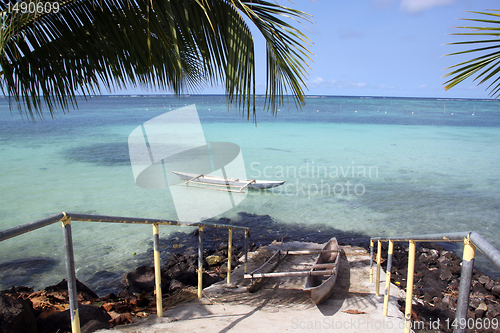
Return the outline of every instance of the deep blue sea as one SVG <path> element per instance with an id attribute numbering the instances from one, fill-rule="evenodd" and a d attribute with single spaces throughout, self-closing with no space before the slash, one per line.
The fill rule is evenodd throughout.
<path id="1" fill-rule="evenodd" d="M 180 98 L 158 95 L 154 96 L 107 96 L 80 100 L 78 110 L 34 122 L 21 117 L 14 107 L 11 111 L 6 100 L 0 100 L 0 231 L 62 211 L 138 217 L 178 219 L 168 190 L 141 188 L 135 184 L 128 153 L 128 137 L 134 129 L 152 118 L 187 105 L 196 104 L 206 141 L 231 142 L 240 146 L 248 179 L 286 180 L 285 185 L 268 191 L 250 191 L 242 203 L 217 217 L 235 218 L 239 212 L 270 215 L 276 221 L 290 225 L 307 224 L 370 236 L 477 231 L 500 250 L 500 127 L 500 103 L 491 100 L 342 97 L 308 96 L 306 106 L 300 111 L 293 105 L 281 108 L 275 116 L 261 110 L 257 111 L 257 126 L 236 110 L 228 108 L 224 96 L 188 96 Z M 92 286 L 98 272 L 114 277 L 134 268 L 151 246 L 151 226 L 73 222 L 73 231 L 77 277 Z M 22 284 L 40 288 L 59 281 L 65 276 L 61 224 L 53 225 L 0 243 L 0 289 Z M 28 270 L 21 266 L 2 275 L 1 266 L 37 257 L 39 262 Z M 161 227 L 162 236 L 181 229 L 191 232 L 191 228 Z M 487 270 L 488 266 L 479 255 L 479 265 Z M 257 109 L 262 109 L 264 98 L 259 97 Z"/>

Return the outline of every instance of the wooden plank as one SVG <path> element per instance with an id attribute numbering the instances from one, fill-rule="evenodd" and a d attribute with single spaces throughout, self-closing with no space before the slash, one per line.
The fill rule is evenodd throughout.
<path id="1" fill-rule="evenodd" d="M 296 272 L 278 272 L 262 273 L 248 274 L 244 274 L 244 278 L 261 278 L 280 277 L 286 277 L 301 276 L 305 276 L 309 275 L 310 271 L 298 271 Z"/>
<path id="2" fill-rule="evenodd" d="M 286 253 L 290 255 L 299 255 L 312 254 L 325 253 L 329 253 L 340 252 L 340 250 L 297 250 L 293 251 L 287 251 Z"/>
<path id="3" fill-rule="evenodd" d="M 334 271 L 335 270 L 325 270 L 313 271 L 309 270 L 307 271 L 285 272 L 278 272 L 262 273 L 248 274 L 244 274 L 244 278 L 260 278 L 281 277 L 298 277 L 311 275 L 314 276 L 321 276 L 332 275 Z"/>
<path id="4" fill-rule="evenodd" d="M 329 263 L 317 264 L 313 262 L 301 262 L 303 263 L 299 263 L 296 265 L 313 266 L 311 269 L 315 268 L 319 268 L 324 267 L 322 268 L 329 267 L 334 267 L 337 265 L 334 263 Z"/>
<path id="5" fill-rule="evenodd" d="M 332 269 L 337 266 L 335 263 L 324 263 L 320 264 L 314 264 L 312 267 L 312 269 L 317 269 L 321 268 L 326 269 Z"/>

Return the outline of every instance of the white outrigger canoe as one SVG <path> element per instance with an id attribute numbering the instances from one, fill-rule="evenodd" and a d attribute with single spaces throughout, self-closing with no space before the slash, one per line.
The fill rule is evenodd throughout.
<path id="1" fill-rule="evenodd" d="M 202 174 L 197 174 L 173 171 L 179 178 L 185 180 L 185 184 L 188 185 L 191 183 L 199 184 L 220 186 L 227 187 L 235 187 L 240 188 L 236 192 L 240 192 L 246 187 L 250 188 L 259 189 L 266 189 L 282 185 L 286 181 L 275 181 L 259 180 L 253 179 L 253 180 L 233 178 L 228 178 L 213 176 L 209 176 Z"/>

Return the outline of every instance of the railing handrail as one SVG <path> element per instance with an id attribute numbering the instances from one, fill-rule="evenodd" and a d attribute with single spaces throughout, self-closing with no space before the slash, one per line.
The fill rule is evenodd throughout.
<path id="1" fill-rule="evenodd" d="M 78 307 L 76 285 L 76 279 L 71 230 L 71 221 L 119 223 L 148 224 L 153 226 L 154 269 L 155 271 L 155 287 L 157 306 L 157 317 L 162 317 L 163 313 L 161 283 L 160 256 L 159 239 L 159 225 L 170 225 L 198 227 L 198 297 L 202 298 L 203 250 L 203 227 L 220 228 L 227 228 L 229 233 L 228 240 L 227 283 L 231 283 L 232 234 L 234 229 L 245 230 L 244 246 L 245 264 L 244 271 L 247 272 L 248 252 L 248 244 L 249 228 L 235 225 L 201 222 L 187 222 L 174 220 L 141 218 L 75 213 L 68 213 L 62 212 L 8 229 L 0 231 L 0 242 L 20 235 L 55 223 L 60 221 L 63 225 L 63 235 L 65 252 L 69 302 L 72 331 L 74 333 L 80 333 L 80 324 L 78 312 Z"/>
<path id="2" fill-rule="evenodd" d="M 376 296 L 379 295 L 382 242 L 389 242 L 386 278 L 386 287 L 384 301 L 384 315 L 387 315 L 387 308 L 389 293 L 391 273 L 393 248 L 394 242 L 409 242 L 408 257 L 408 266 L 407 289 L 405 316 L 405 333 L 411 332 L 411 315 L 413 287 L 413 280 L 415 261 L 415 247 L 417 242 L 464 242 L 464 249 L 456 311 L 455 322 L 461 323 L 454 328 L 454 333 L 461 333 L 465 331 L 465 327 L 461 324 L 467 320 L 467 314 L 472 278 L 475 254 L 475 250 L 478 249 L 500 270 L 500 252 L 487 241 L 477 232 L 472 231 L 467 232 L 461 232 L 421 235 L 382 237 L 374 237 L 370 238 L 370 251 L 371 255 L 370 278 L 370 282 L 373 282 L 373 273 L 374 241 L 378 241 L 377 252 L 377 265 Z"/>
<path id="3" fill-rule="evenodd" d="M 92 222 L 124 223 L 141 224 L 177 225 L 179 226 L 206 227 L 220 228 L 250 230 L 246 227 L 224 224 L 201 222 L 187 222 L 174 220 L 145 218 L 129 217 L 89 214 L 66 212 L 68 213 L 61 212 L 47 217 L 23 224 L 15 227 L 0 231 L 0 242 L 5 240 L 55 223 L 61 221 L 65 216 L 73 221 Z"/>
<path id="4" fill-rule="evenodd" d="M 484 254 L 500 271 L 500 252 L 487 241 L 477 232 L 471 232 L 469 238 L 476 248 L 480 250 L 480 252 Z"/>
<path id="5" fill-rule="evenodd" d="M 463 242 L 464 238 L 468 238 L 478 250 L 482 253 L 500 270 L 500 252 L 494 247 L 477 232 L 473 231 L 467 232 L 443 233 L 436 234 L 403 236 L 381 237 L 372 237 L 371 241 L 390 241 L 403 242 L 407 241 L 424 242 Z"/>
<path id="6" fill-rule="evenodd" d="M 40 219 L 14 227 L 4 230 L 0 231 L 0 242 L 13 237 L 44 227 L 55 223 L 60 221 L 64 217 L 64 213 L 59 213 Z"/>
<path id="7" fill-rule="evenodd" d="M 462 242 L 464 238 L 469 236 L 470 232 L 456 232 L 452 233 L 427 234 L 419 235 L 401 236 L 379 237 L 371 237 L 371 240 L 376 241 L 411 241 L 409 240 L 420 242 L 434 242 L 438 241 L 447 242 Z"/>

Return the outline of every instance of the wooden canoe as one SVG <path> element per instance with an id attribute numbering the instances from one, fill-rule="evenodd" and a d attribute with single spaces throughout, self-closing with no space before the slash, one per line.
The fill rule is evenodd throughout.
<path id="1" fill-rule="evenodd" d="M 239 192 L 244 188 L 266 189 L 282 185 L 284 181 L 253 180 L 233 178 L 228 178 L 189 173 L 172 171 L 181 179 L 186 180 L 186 185 L 191 182 L 192 183 L 221 186 L 235 187 L 239 188 Z"/>
<path id="2" fill-rule="evenodd" d="M 319 304 L 323 302 L 330 296 L 336 281 L 340 256 L 339 247 L 336 238 L 332 238 L 324 247 L 325 252 L 320 253 L 311 271 L 311 274 L 307 275 L 306 281 L 303 289 L 305 293 L 312 302 L 316 304 Z"/>

